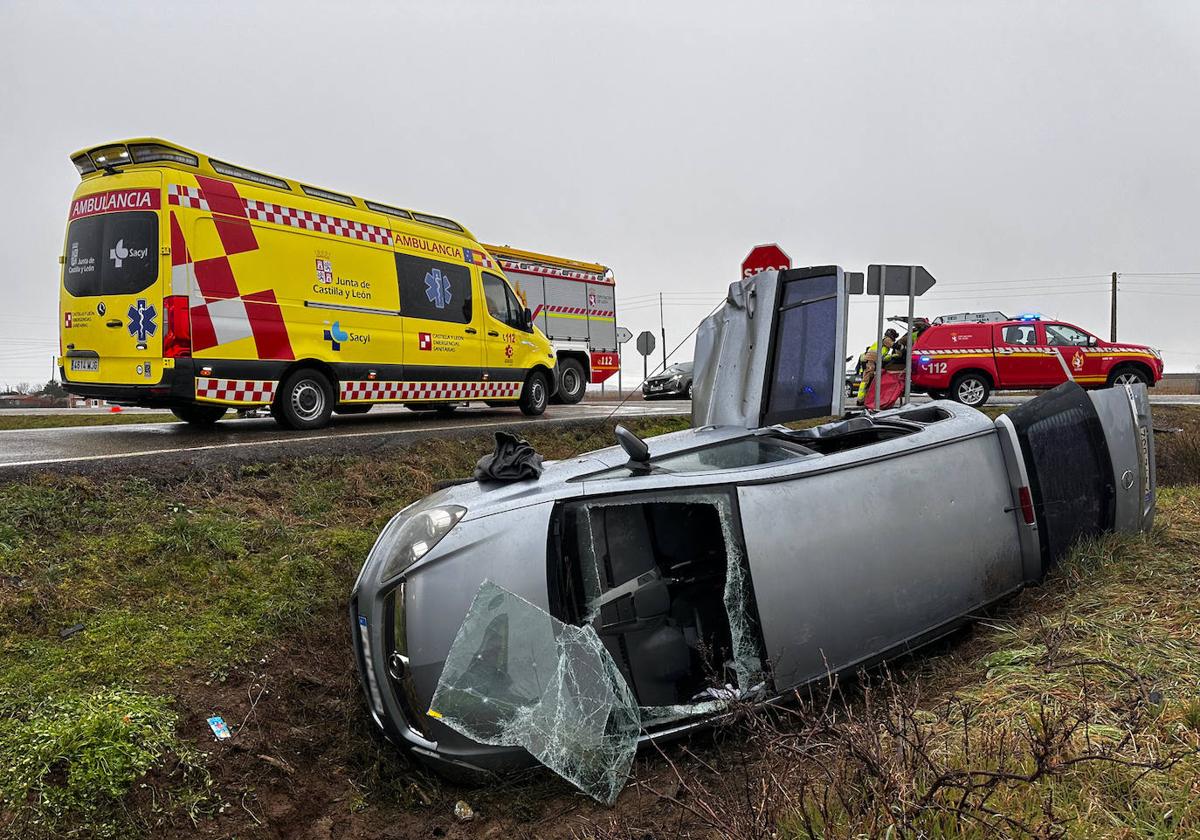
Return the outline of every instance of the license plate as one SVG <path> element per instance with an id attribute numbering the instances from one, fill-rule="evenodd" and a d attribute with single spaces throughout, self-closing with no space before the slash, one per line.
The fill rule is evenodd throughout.
<path id="1" fill-rule="evenodd" d="M 71 371 L 88 372 L 98 372 L 99 366 L 99 360 L 94 358 L 72 358 L 70 366 Z"/>

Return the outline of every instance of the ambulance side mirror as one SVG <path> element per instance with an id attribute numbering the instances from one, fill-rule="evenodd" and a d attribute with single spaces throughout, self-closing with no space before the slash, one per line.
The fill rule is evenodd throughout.
<path id="1" fill-rule="evenodd" d="M 523 310 L 522 316 L 523 320 L 523 329 L 528 332 L 532 332 L 533 324 L 533 319 L 531 311 L 528 307 Z"/>

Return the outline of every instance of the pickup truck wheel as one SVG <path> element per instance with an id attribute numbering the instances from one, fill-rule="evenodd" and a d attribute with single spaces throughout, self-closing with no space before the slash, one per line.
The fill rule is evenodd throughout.
<path id="1" fill-rule="evenodd" d="M 211 427 L 226 414 L 227 408 L 223 406 L 215 406 L 190 404 L 171 407 L 171 411 L 179 420 L 196 427 Z"/>
<path id="2" fill-rule="evenodd" d="M 540 371 L 533 371 L 528 377 L 525 382 L 519 402 L 519 406 L 523 414 L 527 416 L 539 416 L 544 413 L 548 400 L 548 389 L 546 375 Z"/>
<path id="3" fill-rule="evenodd" d="M 1107 383 L 1109 387 L 1139 384 L 1149 384 L 1149 378 L 1139 368 L 1129 365 L 1116 367 L 1110 374 Z"/>
<path id="4" fill-rule="evenodd" d="M 974 373 L 964 373 L 956 377 L 953 382 L 949 394 L 951 399 L 968 406 L 977 408 L 986 402 L 990 394 L 990 384 L 982 375 Z"/>
<path id="5" fill-rule="evenodd" d="M 580 403 L 586 391 L 586 384 L 583 366 L 576 359 L 563 359 L 558 366 L 559 388 L 553 400 L 558 403 L 570 405 Z"/>
<path id="6" fill-rule="evenodd" d="M 312 369 L 301 369 L 286 377 L 275 399 L 275 418 L 281 425 L 296 430 L 308 430 L 324 427 L 329 422 L 334 406 L 334 388 L 323 373 Z"/>

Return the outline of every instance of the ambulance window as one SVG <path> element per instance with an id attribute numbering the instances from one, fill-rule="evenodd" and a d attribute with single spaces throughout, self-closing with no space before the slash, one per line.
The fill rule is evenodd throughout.
<path id="1" fill-rule="evenodd" d="M 63 279 L 65 290 L 74 297 L 133 294 L 144 291 L 156 281 L 158 276 L 158 214 L 151 212 L 124 212 L 94 215 L 75 220 L 69 227 L 66 248 Z"/>
<path id="2" fill-rule="evenodd" d="M 396 258 L 402 316 L 457 323 L 469 323 L 472 319 L 472 286 L 470 270 L 464 265 L 456 265 L 426 258 L 397 253 Z"/>
<path id="3" fill-rule="evenodd" d="M 508 302 L 509 314 L 509 324 L 515 329 L 526 330 L 524 323 L 524 311 L 526 307 L 516 296 L 506 282 L 503 289 Z"/>
<path id="4" fill-rule="evenodd" d="M 483 273 L 483 284 L 488 311 L 493 318 L 504 323 L 509 323 L 509 317 L 508 300 L 505 294 L 505 286 L 504 281 L 494 275 Z"/>

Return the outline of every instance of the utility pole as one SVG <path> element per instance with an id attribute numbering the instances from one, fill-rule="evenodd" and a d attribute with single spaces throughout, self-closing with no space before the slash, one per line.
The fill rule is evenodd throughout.
<path id="1" fill-rule="evenodd" d="M 1117 291 L 1118 273 L 1114 271 L 1111 276 L 1111 313 L 1110 336 L 1110 341 L 1115 343 L 1117 340 Z"/>
<path id="2" fill-rule="evenodd" d="M 662 343 L 663 367 L 664 373 L 667 368 L 667 354 L 665 334 L 665 324 L 663 314 L 663 295 L 660 290 L 660 328 Z"/>

